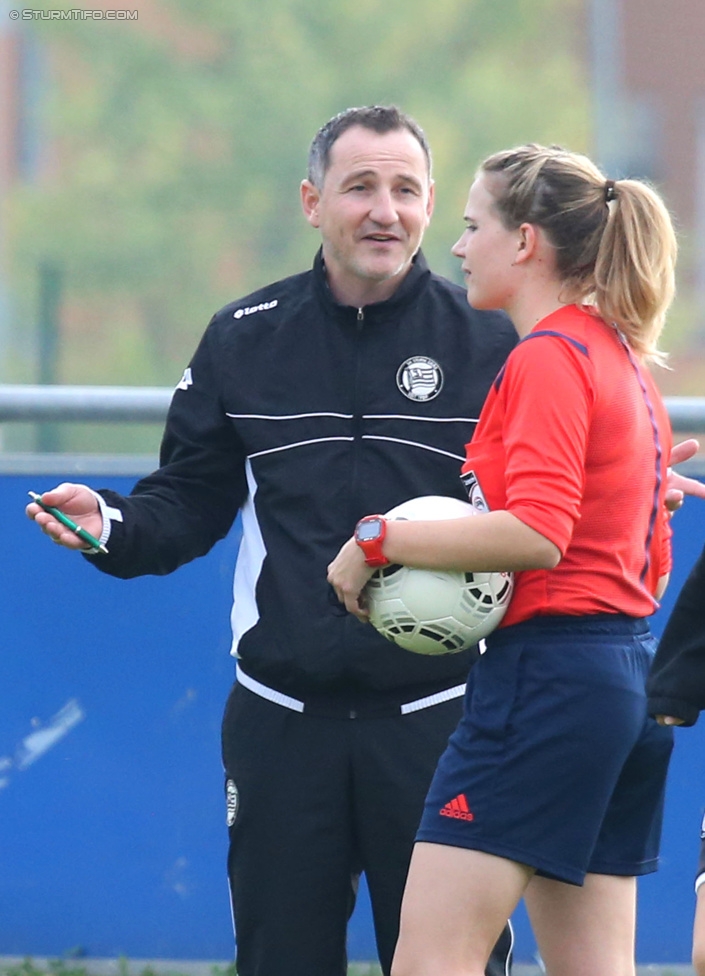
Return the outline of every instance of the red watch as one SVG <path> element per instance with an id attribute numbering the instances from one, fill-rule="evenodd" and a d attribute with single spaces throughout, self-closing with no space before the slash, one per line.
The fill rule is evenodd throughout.
<path id="1" fill-rule="evenodd" d="M 383 553 L 382 547 L 386 534 L 386 519 L 380 515 L 364 516 L 355 526 L 354 537 L 357 544 L 363 551 L 366 564 L 376 568 L 388 565 L 390 561 Z"/>

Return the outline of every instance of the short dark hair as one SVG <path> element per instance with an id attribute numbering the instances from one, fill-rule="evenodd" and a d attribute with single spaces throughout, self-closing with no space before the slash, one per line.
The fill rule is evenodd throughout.
<path id="1" fill-rule="evenodd" d="M 309 151 L 308 162 L 308 179 L 317 188 L 321 189 L 330 164 L 330 155 L 332 147 L 344 132 L 355 126 L 360 126 L 381 134 L 404 129 L 410 132 L 418 142 L 422 149 L 427 162 L 429 179 L 431 175 L 432 163 L 430 147 L 423 131 L 415 120 L 395 106 L 374 106 L 349 108 L 338 114 L 321 127 L 314 138 Z"/>

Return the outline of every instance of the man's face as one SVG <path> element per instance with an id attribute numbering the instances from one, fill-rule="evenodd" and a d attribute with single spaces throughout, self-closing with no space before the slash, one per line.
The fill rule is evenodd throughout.
<path id="1" fill-rule="evenodd" d="M 306 180 L 302 183 L 302 203 L 309 223 L 320 230 L 329 284 L 337 299 L 345 304 L 361 305 L 390 298 L 406 274 L 419 247 L 433 210 L 433 189 L 424 152 L 412 134 L 406 128 L 381 134 L 360 126 L 353 126 L 342 134 L 331 148 L 330 164 L 321 190 Z"/>

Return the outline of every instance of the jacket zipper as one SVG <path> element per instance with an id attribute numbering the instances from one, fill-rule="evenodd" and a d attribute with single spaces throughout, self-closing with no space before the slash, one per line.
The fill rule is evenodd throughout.
<path id="1" fill-rule="evenodd" d="M 360 391 L 360 378 L 362 355 L 361 349 L 365 319 L 364 308 L 360 307 L 357 311 L 356 318 L 356 355 L 354 381 L 353 414 L 353 464 L 351 474 L 351 507 L 350 516 L 351 520 L 356 518 L 357 501 L 359 494 L 358 486 L 359 472 L 359 453 L 361 446 L 361 442 L 363 423 L 360 411 L 361 396 Z"/>

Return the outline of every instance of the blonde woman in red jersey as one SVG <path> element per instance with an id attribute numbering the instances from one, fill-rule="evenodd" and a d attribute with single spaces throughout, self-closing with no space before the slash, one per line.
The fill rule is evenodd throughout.
<path id="1" fill-rule="evenodd" d="M 493 385 L 463 467 L 465 481 L 491 511 L 459 522 L 380 522 L 377 553 L 348 541 L 329 568 L 329 579 L 350 611 L 366 617 L 359 596 L 372 571 L 365 558 L 427 568 L 516 572 L 515 593 L 510 609 L 470 677 L 463 720 L 451 738 L 430 789 L 410 868 L 393 976 L 481 976 L 492 945 L 523 895 L 549 976 L 634 976 L 635 877 L 656 870 L 664 785 L 672 742 L 670 733 L 646 715 L 644 684 L 655 646 L 647 623 L 668 580 L 670 537 L 664 502 L 671 437 L 666 411 L 646 365 L 664 359 L 656 346 L 674 289 L 675 238 L 668 213 L 658 195 L 640 180 L 610 181 L 584 156 L 529 144 L 491 157 L 482 164 L 469 193 L 463 234 L 452 250 L 461 260 L 471 305 L 508 311 L 522 340 Z"/>

